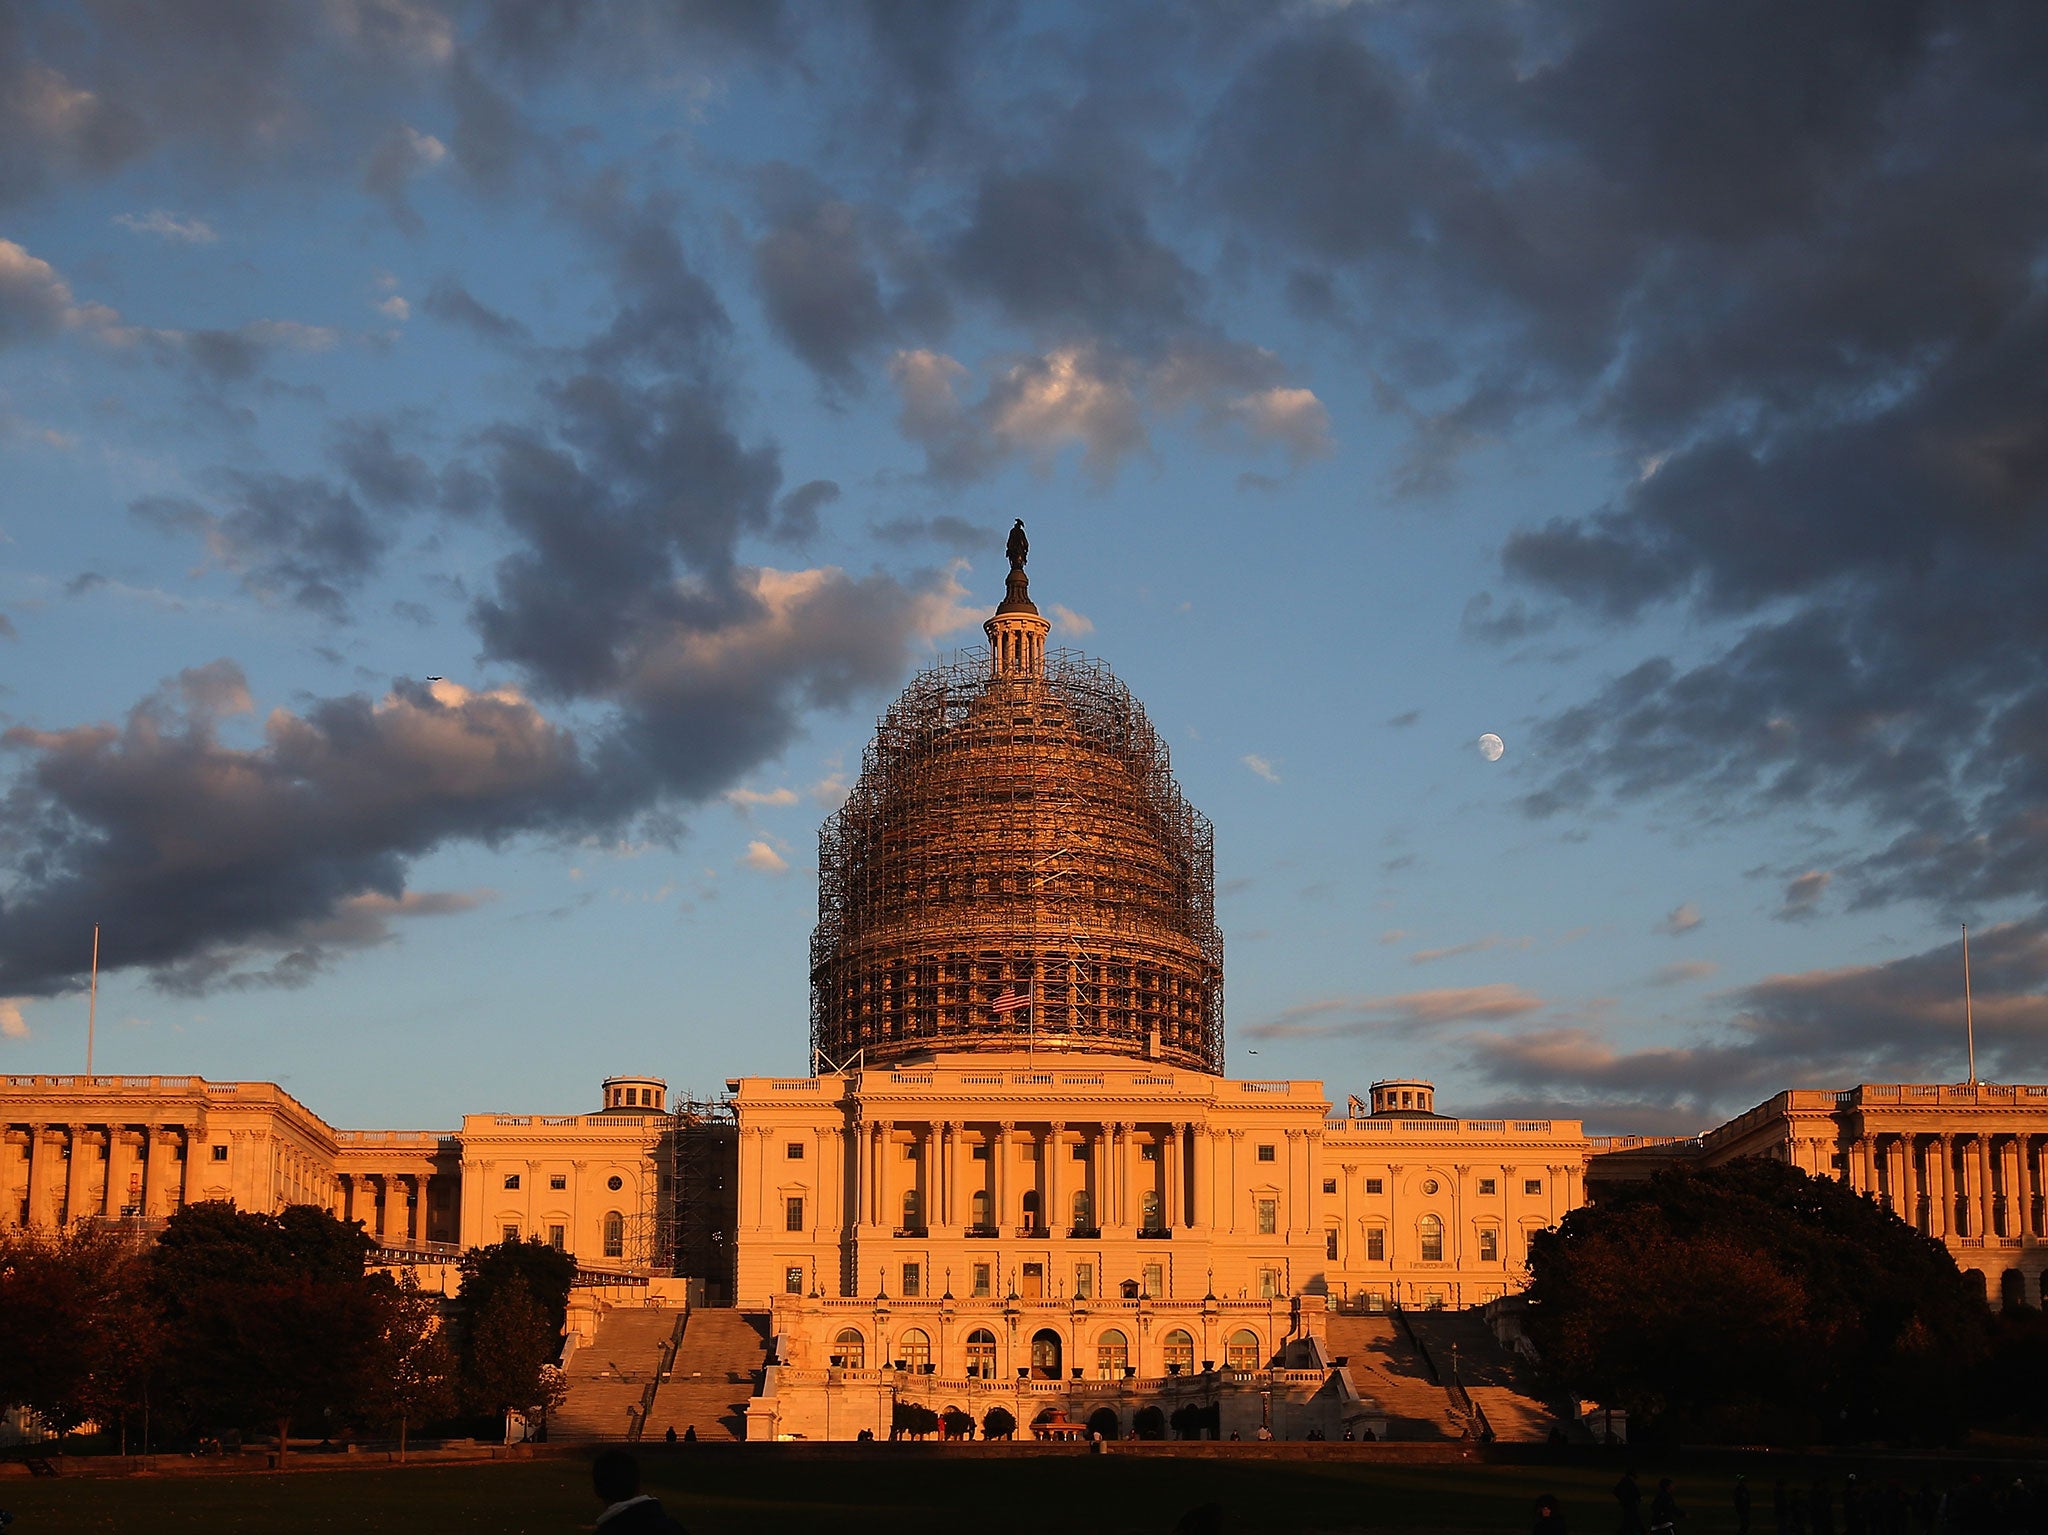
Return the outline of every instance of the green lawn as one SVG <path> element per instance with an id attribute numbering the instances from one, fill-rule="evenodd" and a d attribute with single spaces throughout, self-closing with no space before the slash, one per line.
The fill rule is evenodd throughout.
<path id="1" fill-rule="evenodd" d="M 694 1535 L 768 1535 L 778 1531 L 891 1532 L 1101 1531 L 1166 1532 L 1187 1509 L 1213 1500 L 1223 1506 L 1227 1531 L 1524 1531 L 1537 1493 L 1557 1492 L 1581 1535 L 1613 1527 L 1615 1467 L 1457 1466 L 1206 1458 L 962 1456 L 937 1447 L 875 1447 L 860 1455 L 789 1454 L 767 1447 L 644 1455 L 646 1482 Z M 373 1531 L 386 1535 L 569 1531 L 589 1526 L 597 1511 L 582 1461 L 552 1460 L 266 1474 L 0 1481 L 0 1505 L 17 1516 L 11 1535 L 131 1535 Z M 1725 1469 L 1678 1477 L 1688 1535 L 1733 1530 Z M 1765 1473 L 1754 1471 L 1762 1527 L 1770 1498 Z M 1645 1489 L 1654 1487 L 1654 1469 L 1644 1465 Z"/>

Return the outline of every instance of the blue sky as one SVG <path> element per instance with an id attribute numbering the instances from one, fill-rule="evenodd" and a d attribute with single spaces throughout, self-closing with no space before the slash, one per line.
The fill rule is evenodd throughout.
<path id="1" fill-rule="evenodd" d="M 13 9 L 0 29 L 0 998 L 0 1062 L 11 1073 L 82 1068 L 91 924 L 103 924 L 97 1068 L 278 1079 L 340 1124 L 445 1124 L 466 1110 L 575 1107 L 609 1070 L 657 1070 L 679 1089 L 804 1066 L 816 829 L 854 773 L 874 718 L 917 667 L 981 638 L 1011 517 L 1031 531 L 1033 592 L 1062 643 L 1104 657 L 1148 706 L 1190 799 L 1215 821 L 1231 1070 L 1325 1078 L 1337 1100 L 1382 1075 L 1430 1074 L 1451 1110 L 1579 1113 L 1602 1130 L 1693 1130 L 1783 1087 L 1962 1075 L 1961 923 L 1971 924 L 1981 1070 L 2040 1081 L 2048 1025 L 2048 687 L 2041 681 L 2048 488 L 2048 196 L 2039 9 L 1865 4 L 837 6 L 101 0 Z"/>

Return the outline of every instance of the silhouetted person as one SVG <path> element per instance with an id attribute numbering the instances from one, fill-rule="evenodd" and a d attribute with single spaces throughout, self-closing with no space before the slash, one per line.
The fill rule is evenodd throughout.
<path id="1" fill-rule="evenodd" d="M 1561 1504 L 1554 1494 L 1546 1493 L 1539 1496 L 1535 1502 L 1532 1521 L 1532 1535 L 1567 1535 L 1567 1521 Z"/>
<path id="2" fill-rule="evenodd" d="M 676 1431 L 671 1424 L 665 1431 L 665 1442 L 669 1445 L 673 1445 L 677 1443 L 678 1437 Z"/>
<path id="3" fill-rule="evenodd" d="M 1732 1494 L 1737 1523 L 1737 1535 L 1749 1535 L 1751 1523 L 1751 1493 L 1744 1474 L 1737 1473 Z"/>
<path id="4" fill-rule="evenodd" d="M 698 1441 L 698 1436 L 694 1424 L 686 1426 L 683 1436 L 683 1442 L 695 1444 Z"/>
<path id="5" fill-rule="evenodd" d="M 592 1485 L 597 1498 L 607 1506 L 595 1525 L 602 1535 L 685 1535 L 680 1526 L 666 1515 L 657 1499 L 640 1492 L 638 1463 L 631 1454 L 618 1448 L 602 1451 L 592 1462 Z"/>
<path id="6" fill-rule="evenodd" d="M 1642 1495 L 1634 1469 L 1629 1468 L 1613 1489 L 1613 1495 L 1620 1507 L 1621 1514 L 1620 1535 L 1644 1535 L 1641 1511 Z"/>
<path id="7" fill-rule="evenodd" d="M 1674 1483 L 1669 1477 L 1660 1480 L 1652 1502 L 1650 1525 L 1651 1535 L 1675 1535 L 1677 1523 L 1684 1517 L 1682 1511 L 1676 1506 Z"/>

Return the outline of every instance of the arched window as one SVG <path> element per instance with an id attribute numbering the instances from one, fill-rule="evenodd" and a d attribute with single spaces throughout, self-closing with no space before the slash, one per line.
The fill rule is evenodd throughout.
<path id="1" fill-rule="evenodd" d="M 992 1223 L 990 1216 L 990 1196 L 986 1190 L 976 1190 L 972 1197 L 972 1224 L 978 1228 L 988 1228 Z"/>
<path id="2" fill-rule="evenodd" d="M 1142 1229 L 1153 1231 L 1161 1230 L 1161 1201 L 1156 1191 L 1146 1189 L 1141 1196 L 1141 1217 Z"/>
<path id="3" fill-rule="evenodd" d="M 1119 1330 L 1110 1329 L 1099 1336 L 1096 1349 L 1098 1378 L 1106 1380 L 1121 1379 L 1129 1362 L 1129 1346 L 1127 1336 Z"/>
<path id="4" fill-rule="evenodd" d="M 1059 1334 L 1051 1329 L 1044 1329 L 1034 1334 L 1031 1341 L 1031 1373 L 1033 1378 L 1059 1380 L 1062 1374 L 1062 1346 Z"/>
<path id="5" fill-rule="evenodd" d="M 863 1336 L 857 1329 L 848 1328 L 841 1331 L 835 1339 L 829 1357 L 831 1367 L 847 1369 L 864 1369 L 865 1350 Z"/>
<path id="6" fill-rule="evenodd" d="M 1424 1215 L 1418 1223 L 1422 1262 L 1442 1262 L 1444 1256 L 1443 1233 L 1443 1223 L 1440 1217 L 1432 1213 Z"/>
<path id="7" fill-rule="evenodd" d="M 602 1227 L 603 1255 L 608 1258 L 623 1258 L 624 1218 L 620 1212 L 612 1211 L 604 1215 Z"/>
<path id="8" fill-rule="evenodd" d="M 1075 1191 L 1072 1201 L 1073 1226 L 1078 1229 L 1089 1229 L 1093 1227 L 1092 1202 L 1089 1193 L 1085 1188 Z"/>
<path id="9" fill-rule="evenodd" d="M 966 1341 L 967 1378 L 993 1380 L 996 1374 L 996 1338 L 990 1330 L 983 1328 L 970 1333 Z"/>
<path id="10" fill-rule="evenodd" d="M 1026 1190 L 1021 1198 L 1024 1225 L 1027 1230 L 1036 1231 L 1040 1229 L 1041 1201 L 1037 1190 Z"/>
<path id="11" fill-rule="evenodd" d="M 929 1335 L 921 1329 L 911 1328 L 899 1336 L 896 1352 L 896 1357 L 911 1374 L 924 1374 L 931 1361 L 931 1345 Z"/>
<path id="12" fill-rule="evenodd" d="M 1228 1340 L 1226 1346 L 1226 1362 L 1229 1370 L 1245 1372 L 1255 1371 L 1260 1367 L 1262 1351 L 1258 1337 L 1251 1329 L 1243 1329 L 1233 1334 Z"/>
<path id="13" fill-rule="evenodd" d="M 1188 1375 L 1193 1373 L 1195 1345 L 1191 1334 L 1185 1330 L 1177 1329 L 1168 1333 L 1163 1341 L 1163 1361 L 1169 1375 Z"/>

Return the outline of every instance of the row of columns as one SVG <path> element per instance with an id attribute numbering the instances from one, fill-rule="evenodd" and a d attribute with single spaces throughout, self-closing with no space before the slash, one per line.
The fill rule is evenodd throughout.
<path id="1" fill-rule="evenodd" d="M 2021 1130 L 1926 1133 L 1875 1131 L 1852 1139 L 1842 1150 L 1842 1177 L 1859 1191 L 1876 1196 L 1930 1236 L 1945 1238 L 2042 1236 L 2042 1138 Z M 1816 1139 L 1806 1157 L 1813 1172 L 1830 1172 L 1836 1142 Z"/>
<path id="2" fill-rule="evenodd" d="M 336 1213 L 343 1219 L 362 1221 L 366 1231 L 384 1245 L 423 1244 L 429 1240 L 428 1217 L 433 1173 L 367 1173 L 359 1172 L 337 1175 Z"/>
<path id="3" fill-rule="evenodd" d="M 54 1226 L 94 1216 L 113 1221 L 128 1213 L 146 1215 L 190 1202 L 196 1192 L 198 1143 L 190 1127 L 34 1123 L 27 1125 L 28 1152 L 25 1188 L 9 1188 L 0 1205 L 0 1224 Z M 132 1173 L 136 1199 L 127 1199 Z"/>

